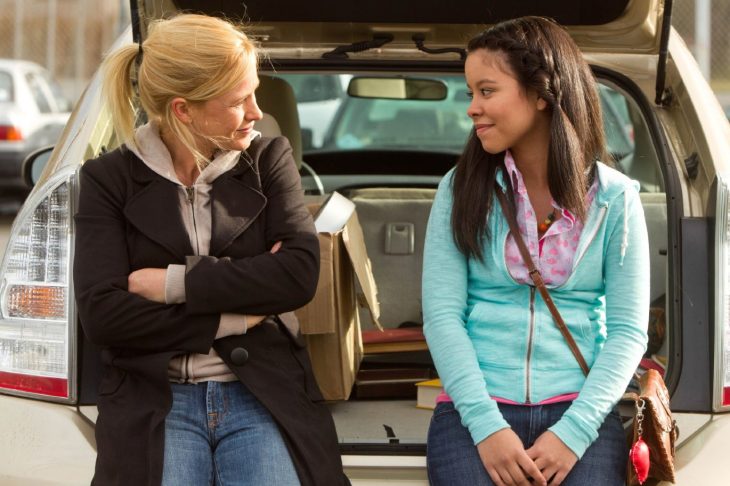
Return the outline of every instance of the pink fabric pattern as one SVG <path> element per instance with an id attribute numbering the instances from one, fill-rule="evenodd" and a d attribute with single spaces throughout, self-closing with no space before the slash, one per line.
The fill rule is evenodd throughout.
<path id="1" fill-rule="evenodd" d="M 562 208 L 552 199 L 552 205 L 562 217 L 551 224 L 543 236 L 539 238 L 537 228 L 538 220 L 533 209 L 521 175 L 509 150 L 505 156 L 505 165 L 515 193 L 516 217 L 519 228 L 532 257 L 546 284 L 550 286 L 558 286 L 566 282 L 572 271 L 573 260 L 584 224 L 569 211 Z M 533 284 L 513 236 L 510 234 L 507 238 L 505 249 L 505 262 L 509 272 L 516 281 L 523 284 Z M 590 205 L 597 191 L 597 184 L 595 180 L 587 194 L 586 205 Z M 541 220 L 546 216 L 540 215 Z"/>

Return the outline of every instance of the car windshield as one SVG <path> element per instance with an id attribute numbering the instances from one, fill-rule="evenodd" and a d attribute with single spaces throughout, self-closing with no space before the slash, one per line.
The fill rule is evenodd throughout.
<path id="1" fill-rule="evenodd" d="M 466 112 L 470 102 L 463 74 L 431 76 L 447 84 L 447 97 L 442 100 L 416 100 L 365 98 L 358 98 L 347 95 L 347 86 L 354 74 L 327 75 L 311 74 L 277 74 L 291 85 L 296 95 L 305 153 L 319 151 L 397 150 L 460 153 L 473 125 Z M 599 93 L 602 106 L 608 152 L 618 161 L 634 150 L 632 127 L 625 96 L 608 86 L 599 83 Z"/>
<path id="2" fill-rule="evenodd" d="M 311 143 L 305 143 L 305 151 L 376 150 L 387 149 L 400 150 L 460 152 L 472 125 L 465 113 L 469 103 L 463 75 L 433 77 L 447 83 L 448 92 L 445 100 L 415 100 L 358 98 L 347 95 L 347 84 L 354 75 L 348 74 L 327 77 L 307 74 L 289 74 L 281 76 L 291 84 L 297 97 L 301 124 L 306 141 L 311 133 Z"/>

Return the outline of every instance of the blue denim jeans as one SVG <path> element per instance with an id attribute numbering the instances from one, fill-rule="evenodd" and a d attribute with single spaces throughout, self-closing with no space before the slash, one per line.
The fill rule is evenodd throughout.
<path id="1" fill-rule="evenodd" d="M 165 421 L 165 448 L 162 486 L 195 486 L 212 485 L 221 486 L 300 485 L 299 480 L 283 439 L 276 424 L 267 410 L 239 381 L 231 382 L 207 382 L 199 384 L 171 384 L 173 396 L 172 408 Z"/>
<path id="2" fill-rule="evenodd" d="M 427 442 L 427 465 L 430 484 L 434 486 L 461 485 L 490 486 L 494 484 L 483 465 L 467 428 L 461 424 L 461 418 L 451 401 L 437 404 L 430 424 Z M 561 486 L 583 486 L 587 485 L 624 486 L 628 451 L 625 436 L 620 417 L 613 412 L 608 415 L 600 429 L 598 438 L 586 451 L 563 482 Z M 526 406 L 498 404 L 502 415 L 522 441 L 526 449 L 532 446 L 537 438 L 552 425 L 557 422 L 572 402 L 564 402 L 542 406 Z"/>

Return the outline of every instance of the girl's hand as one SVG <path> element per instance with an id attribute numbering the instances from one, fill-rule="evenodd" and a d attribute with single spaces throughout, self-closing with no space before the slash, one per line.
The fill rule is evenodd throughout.
<path id="1" fill-rule="evenodd" d="M 165 293 L 166 269 L 152 268 L 145 268 L 132 272 L 128 277 L 128 291 L 141 296 L 149 300 L 160 303 L 165 303 Z"/>
<path id="2" fill-rule="evenodd" d="M 478 451 L 483 464 L 491 478 L 497 486 L 515 485 L 520 486 L 547 486 L 545 478 L 531 458 L 528 456 L 520 439 L 511 429 L 505 428 L 491 435 L 477 445 Z"/>
<path id="3" fill-rule="evenodd" d="M 551 486 L 559 486 L 575 465 L 578 459 L 576 455 L 551 431 L 547 431 L 540 435 L 531 448 L 526 451 L 527 455 L 531 458 L 544 475 L 545 478 L 552 478 L 548 484 Z"/>
<path id="4" fill-rule="evenodd" d="M 277 253 L 278 251 L 281 247 L 283 242 L 279 241 L 275 243 L 270 250 L 270 253 L 273 254 Z"/>

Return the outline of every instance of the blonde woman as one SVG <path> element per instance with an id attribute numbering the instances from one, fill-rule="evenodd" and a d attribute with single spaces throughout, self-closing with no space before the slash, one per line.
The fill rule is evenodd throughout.
<path id="1" fill-rule="evenodd" d="M 349 483 L 343 473 L 333 421 L 315 383 L 293 312 L 312 298 L 318 281 L 319 247 L 312 221 L 303 203 L 299 177 L 288 142 L 283 138 L 264 138 L 253 128 L 262 115 L 254 97 L 258 83 L 256 50 L 244 33 L 224 20 L 197 15 L 182 15 L 152 24 L 146 42 L 116 50 L 105 61 L 105 93 L 122 146 L 83 165 L 76 225 L 75 289 L 81 323 L 90 340 L 101 347 L 105 370 L 99 390 L 96 432 L 98 456 L 93 484 L 146 485 L 333 485 Z M 144 110 L 150 122 L 134 130 L 137 105 Z"/>

